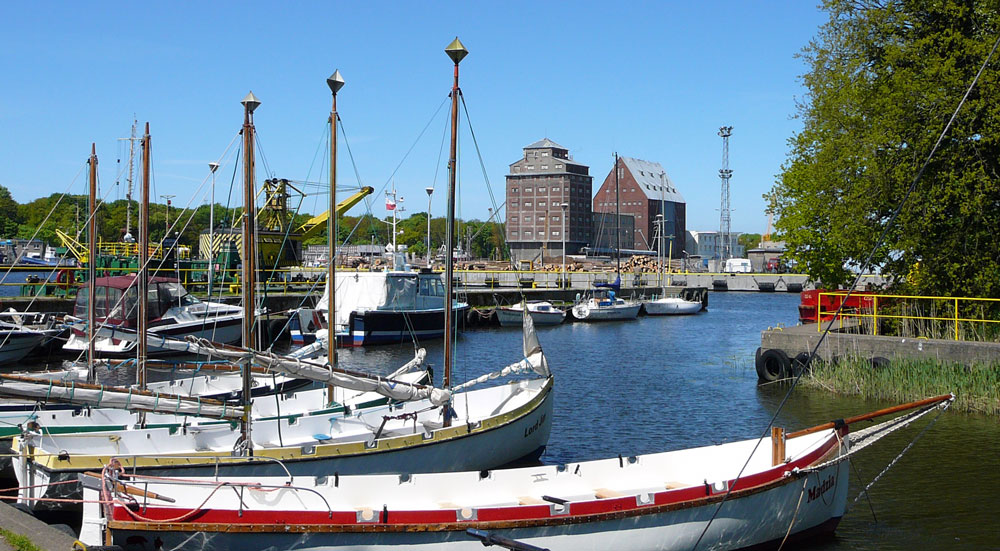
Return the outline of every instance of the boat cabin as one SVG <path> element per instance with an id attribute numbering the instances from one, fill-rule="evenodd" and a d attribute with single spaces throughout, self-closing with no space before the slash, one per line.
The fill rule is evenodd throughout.
<path id="1" fill-rule="evenodd" d="M 137 326 L 138 306 L 137 302 L 138 292 L 138 284 L 134 275 L 104 277 L 95 279 L 95 312 L 97 320 L 104 321 L 115 325 L 133 328 Z M 190 294 L 176 279 L 163 277 L 149 277 L 147 300 L 147 319 L 154 321 L 161 320 L 170 308 L 192 306 L 202 302 Z M 88 286 L 84 285 L 78 291 L 74 308 L 74 317 L 87 318 L 90 298 Z"/>

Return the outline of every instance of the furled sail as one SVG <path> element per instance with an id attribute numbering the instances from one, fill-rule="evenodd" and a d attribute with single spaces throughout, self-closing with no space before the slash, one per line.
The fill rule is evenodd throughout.
<path id="1" fill-rule="evenodd" d="M 55 402 L 94 407 L 126 409 L 136 411 L 236 420 L 242 417 L 243 409 L 215 400 L 184 397 L 125 388 L 43 379 L 14 375 L 0 375 L 0 396 L 18 399 L 29 399 L 47 402 Z"/>
<path id="2" fill-rule="evenodd" d="M 542 377 L 550 377 L 550 372 L 547 361 L 537 337 L 532 319 L 528 312 L 527 305 L 523 304 L 523 348 L 524 358 L 516 363 L 508 365 L 502 369 L 479 377 L 453 387 L 452 391 L 458 391 L 476 385 L 511 375 L 530 373 L 534 373 Z"/>
<path id="3" fill-rule="evenodd" d="M 208 340 L 189 337 L 184 341 L 147 333 L 147 343 L 160 348 L 227 359 L 238 363 L 249 362 L 275 372 L 352 390 L 375 393 L 400 401 L 430 400 L 434 405 L 442 405 L 450 402 L 451 392 L 424 385 L 418 385 L 383 377 L 340 369 L 332 370 L 326 366 L 268 352 L 260 352 L 212 342 Z M 97 335 L 125 339 L 137 339 L 136 334 L 105 327 L 98 330 Z M 420 348 L 413 360 L 404 366 L 407 370 L 424 362 L 426 351 Z"/>

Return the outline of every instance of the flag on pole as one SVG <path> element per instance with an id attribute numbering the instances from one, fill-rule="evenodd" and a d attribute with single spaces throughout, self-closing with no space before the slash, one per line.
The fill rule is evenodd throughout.
<path id="1" fill-rule="evenodd" d="M 393 197 L 387 195 L 386 200 L 386 210 L 390 211 L 395 210 L 396 206 L 396 203 Z"/>

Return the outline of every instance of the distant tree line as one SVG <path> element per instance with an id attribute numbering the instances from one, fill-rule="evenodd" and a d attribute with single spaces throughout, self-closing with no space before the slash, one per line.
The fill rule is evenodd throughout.
<path id="1" fill-rule="evenodd" d="M 19 205 L 4 186 L 0 185 L 0 238 L 36 238 L 53 245 L 60 244 L 55 232 L 57 228 L 73 237 L 82 229 L 78 240 L 85 243 L 88 202 L 87 195 L 65 195 L 55 194 Z M 384 245 L 391 242 L 391 217 L 380 219 L 370 214 L 358 216 L 342 216 L 338 223 L 339 243 Z M 459 221 L 455 247 L 471 238 L 470 248 L 473 258 L 492 258 L 499 251 L 501 258 L 506 258 L 502 226 L 496 223 L 474 220 L 467 222 Z M 116 200 L 99 205 L 96 218 L 98 236 L 102 241 L 121 242 L 126 232 L 126 208 L 131 208 L 131 227 L 127 229 L 138 240 L 138 204 L 134 201 Z M 198 235 L 209 228 L 210 205 L 201 205 L 192 209 L 169 207 L 169 220 L 176 230 L 185 229 L 177 235 L 179 242 L 197 251 Z M 408 247 L 408 251 L 422 256 L 426 253 L 427 213 L 416 213 L 397 222 L 397 243 Z M 150 242 L 160 242 L 166 233 L 167 205 L 154 203 L 149 206 Z M 243 209 L 229 208 L 217 204 L 214 213 L 216 227 L 233 227 L 234 221 L 238 222 Z M 431 219 L 431 246 L 435 251 L 444 244 L 446 219 L 440 217 Z M 327 233 L 325 229 L 318 235 L 307 239 L 304 244 L 327 244 Z M 292 229 L 298 228 L 313 216 L 300 213 L 293 216 Z"/>

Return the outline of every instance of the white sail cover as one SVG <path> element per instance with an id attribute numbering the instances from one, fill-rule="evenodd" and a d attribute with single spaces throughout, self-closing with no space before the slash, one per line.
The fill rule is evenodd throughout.
<path id="1" fill-rule="evenodd" d="M 206 339 L 200 339 L 190 336 L 184 341 L 147 333 L 147 343 L 161 348 L 228 359 L 236 363 L 250 362 L 263 367 L 273 372 L 289 375 L 351 390 L 376 393 L 400 401 L 430 400 L 434 405 L 443 405 L 450 401 L 451 393 L 446 390 L 423 385 L 415 385 L 378 376 L 364 376 L 331 370 L 326 366 L 304 362 L 300 359 L 269 353 L 218 345 Z M 112 328 L 102 328 L 97 331 L 99 336 L 112 336 L 116 338 L 136 340 L 136 333 L 116 331 Z M 407 370 L 416 365 L 422 364 L 427 354 L 423 348 L 417 351 L 415 359 L 406 364 Z"/>
<path id="2" fill-rule="evenodd" d="M 542 377 L 550 377 L 550 371 L 545 357 L 539 342 L 534 328 L 533 321 L 530 315 L 523 315 L 523 347 L 524 359 L 509 365 L 500 370 L 479 377 L 453 387 L 452 391 L 456 392 L 472 386 L 510 375 L 529 373 L 533 372 Z M 522 304 L 522 308 L 526 309 L 526 304 Z"/>
<path id="3" fill-rule="evenodd" d="M 0 395 L 8 398 L 31 399 L 49 402 L 56 402 L 95 407 L 129 409 L 127 410 L 235 420 L 242 417 L 243 411 L 241 407 L 229 405 L 215 400 L 204 400 L 157 393 L 142 394 L 137 391 L 115 387 L 88 385 L 80 386 L 73 383 L 60 383 L 55 381 L 40 379 L 36 381 L 12 380 L 6 377 L 0 377 Z"/>

